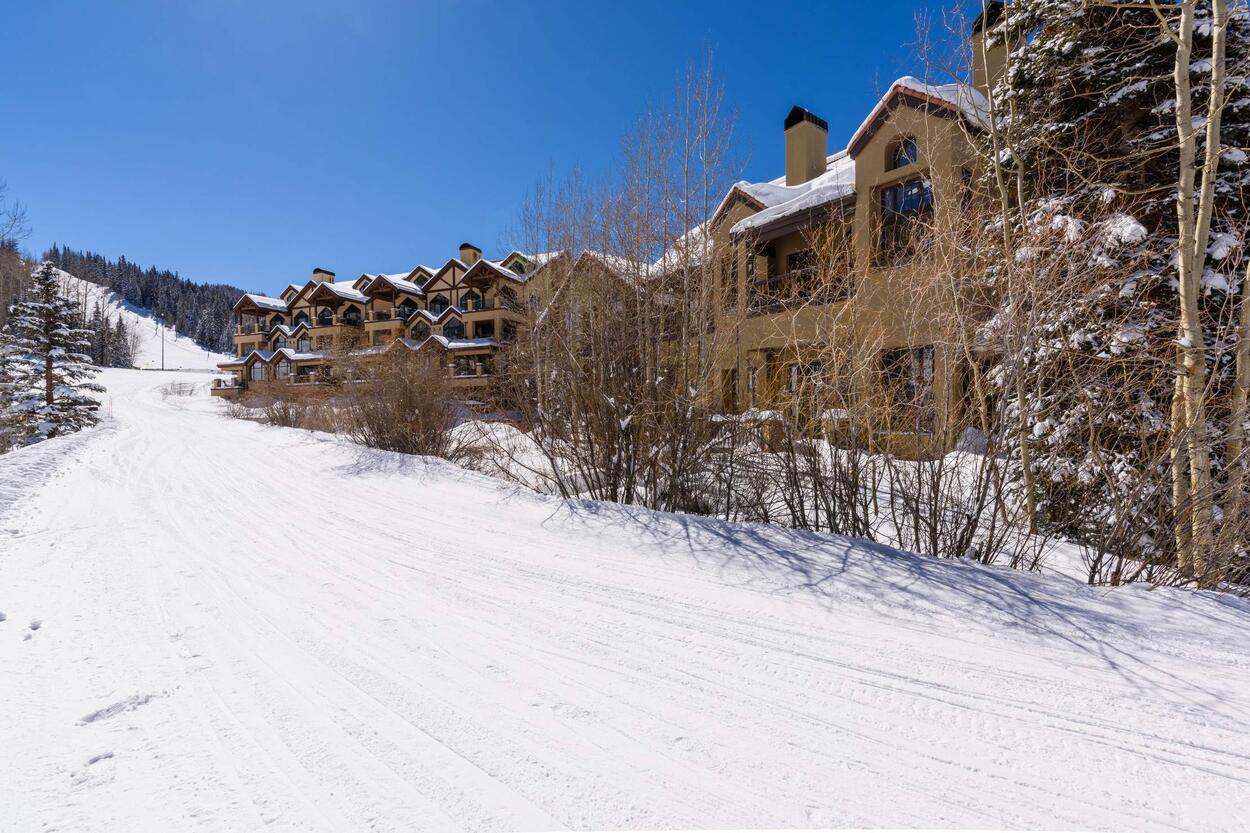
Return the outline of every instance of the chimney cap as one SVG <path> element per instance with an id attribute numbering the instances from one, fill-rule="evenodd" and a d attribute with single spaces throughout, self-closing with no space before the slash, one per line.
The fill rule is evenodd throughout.
<path id="1" fill-rule="evenodd" d="M 482 250 L 470 243 L 465 242 L 460 245 L 460 250 L 470 249 L 479 253 L 480 254 Z"/>
<path id="2" fill-rule="evenodd" d="M 314 267 L 313 272 L 315 274 L 321 273 L 322 274 L 326 274 L 331 276 L 335 276 L 335 272 L 319 267 Z"/>
<path id="3" fill-rule="evenodd" d="M 784 129 L 788 130 L 802 122 L 806 121 L 827 132 L 828 130 L 828 123 L 823 119 L 808 110 L 795 104 L 785 119 L 784 124 Z"/>

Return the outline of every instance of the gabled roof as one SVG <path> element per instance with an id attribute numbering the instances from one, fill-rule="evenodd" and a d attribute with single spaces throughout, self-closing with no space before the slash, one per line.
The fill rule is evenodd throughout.
<path id="1" fill-rule="evenodd" d="M 233 308 L 235 311 L 247 303 L 249 303 L 259 309 L 274 312 L 288 312 L 288 307 L 287 302 L 281 299 L 264 296 L 258 294 L 246 293 L 237 301 Z"/>
<path id="2" fill-rule="evenodd" d="M 528 278 L 504 267 L 499 263 L 486 260 L 480 260 L 467 270 L 463 278 L 467 280 L 484 272 L 488 272 L 503 279 L 518 283 L 525 283 Z"/>
<path id="3" fill-rule="evenodd" d="M 464 310 L 455 305 L 449 305 L 441 314 L 435 315 L 428 309 L 421 309 L 415 310 L 410 320 L 420 317 L 432 324 L 440 323 L 453 316 L 460 317 L 464 316 Z"/>
<path id="4" fill-rule="evenodd" d="M 935 115 L 946 117 L 962 117 L 975 127 L 983 130 L 988 124 L 990 110 L 988 102 L 980 91 L 966 83 L 954 83 L 939 85 L 928 84 L 911 76 L 905 76 L 896 80 L 859 127 L 849 142 L 847 152 L 853 158 L 858 154 L 877 131 L 886 121 L 890 112 L 900 106 L 910 106 Z"/>
<path id="5" fill-rule="evenodd" d="M 310 300 L 323 297 L 327 294 L 334 296 L 340 299 L 360 303 L 365 303 L 369 300 L 362 292 L 350 285 L 328 282 L 319 282 L 308 295 Z"/>
<path id="6" fill-rule="evenodd" d="M 427 285 L 440 277 L 448 271 L 454 268 L 458 268 L 466 272 L 469 268 L 465 263 L 458 258 L 452 257 L 430 277 L 426 284 Z"/>
<path id="7" fill-rule="evenodd" d="M 268 335 L 272 336 L 276 332 L 281 334 L 286 337 L 294 337 L 301 329 L 306 332 L 310 331 L 309 325 L 302 321 L 294 325 L 278 325 L 272 328 Z"/>
<path id="8" fill-rule="evenodd" d="M 386 275 L 382 274 L 374 275 L 361 290 L 364 294 L 368 295 L 380 285 L 385 284 L 398 291 L 420 297 L 424 295 L 422 287 L 406 278 L 413 273 L 402 273 L 402 275 Z"/>

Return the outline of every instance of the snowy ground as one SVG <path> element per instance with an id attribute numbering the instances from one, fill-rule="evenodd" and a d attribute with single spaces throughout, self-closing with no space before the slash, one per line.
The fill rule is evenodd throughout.
<path id="1" fill-rule="evenodd" d="M 95 302 L 99 302 L 103 311 L 112 319 L 123 318 L 128 331 L 139 333 L 140 341 L 134 359 L 135 367 L 142 369 L 188 369 L 217 370 L 216 364 L 231 357 L 205 350 L 188 337 L 177 334 L 174 328 L 163 328 L 148 310 L 129 303 L 108 288 L 88 282 L 62 271 L 61 280 L 65 296 L 80 303 L 89 315 Z"/>
<path id="2" fill-rule="evenodd" d="M 1250 607 L 1233 599 L 1174 591 L 1092 590 L 1071 580 L 927 560 L 827 537 L 546 498 L 437 462 L 359 451 L 332 438 L 227 419 L 207 396 L 161 398 L 160 384 L 204 375 L 109 371 L 111 417 L 99 429 L 0 458 L 0 703 L 0 830 L 449 830 L 893 826 L 1232 831 L 1250 829 Z"/>

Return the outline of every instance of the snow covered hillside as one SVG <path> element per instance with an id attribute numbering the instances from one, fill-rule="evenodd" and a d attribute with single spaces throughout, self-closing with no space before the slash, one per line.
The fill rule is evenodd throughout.
<path id="1" fill-rule="evenodd" d="M 110 413 L 101 428 L 0 456 L 0 501 L 0 699 L 7 707 L 0 729 L 0 830 L 525 830 L 857 826 L 1239 831 L 1250 826 L 1250 604 L 1233 598 L 1144 588 L 1092 589 L 1069 579 L 930 560 L 828 536 L 543 497 L 439 462 L 361 450 L 332 437 L 232 420 L 207 395 L 204 375 L 105 371 Z M 174 378 L 202 383 L 195 397 L 163 396 L 159 386 Z"/>
<path id="2" fill-rule="evenodd" d="M 84 304 L 89 315 L 94 303 L 99 302 L 103 311 L 111 317 L 121 316 L 125 321 L 126 327 L 140 336 L 139 348 L 136 352 L 135 367 L 142 369 L 203 369 L 216 370 L 217 363 L 230 357 L 205 350 L 188 337 L 179 335 L 171 328 L 162 328 L 148 310 L 126 302 L 122 297 L 108 288 L 82 280 L 59 269 L 65 296 Z M 164 357 L 162 366 L 162 341 Z"/>

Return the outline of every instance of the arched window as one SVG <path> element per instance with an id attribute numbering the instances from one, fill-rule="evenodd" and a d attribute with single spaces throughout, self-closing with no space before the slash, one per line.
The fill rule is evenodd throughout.
<path id="1" fill-rule="evenodd" d="M 461 297 L 461 307 L 467 311 L 477 310 L 481 308 L 482 296 L 472 289 Z"/>
<path id="2" fill-rule="evenodd" d="M 270 321 L 270 328 L 276 327 L 281 325 L 284 323 L 283 316 L 279 315 L 274 315 Z"/>
<path id="3" fill-rule="evenodd" d="M 294 324 L 297 325 L 301 323 L 307 325 L 311 322 L 306 311 L 301 311 L 294 317 Z"/>
<path id="4" fill-rule="evenodd" d="M 412 316 L 418 308 L 416 303 L 411 299 L 406 298 L 397 306 L 397 313 L 401 319 L 406 320 Z"/>
<path id="5" fill-rule="evenodd" d="M 436 295 L 429 300 L 429 310 L 436 315 L 440 315 L 450 306 L 448 299 L 442 295 Z"/>
<path id="6" fill-rule="evenodd" d="M 333 322 L 333 310 L 327 307 L 321 309 L 317 314 L 317 324 L 320 326 L 330 326 Z"/>
<path id="7" fill-rule="evenodd" d="M 449 339 L 463 339 L 465 332 L 463 321 L 455 318 L 450 318 L 443 326 L 443 336 Z"/>
<path id="8" fill-rule="evenodd" d="M 911 137 L 903 137 L 895 142 L 891 149 L 889 169 L 895 169 L 905 167 L 915 163 L 918 159 L 918 148 L 915 139 Z"/>
<path id="9" fill-rule="evenodd" d="M 411 331 L 411 338 L 417 341 L 422 341 L 430 336 L 431 332 L 430 327 L 424 321 L 420 321 L 414 325 Z"/>
<path id="10" fill-rule="evenodd" d="M 362 314 L 359 308 L 352 306 L 346 308 L 343 314 L 343 319 L 345 323 L 352 325 L 360 325 L 362 322 Z"/>

